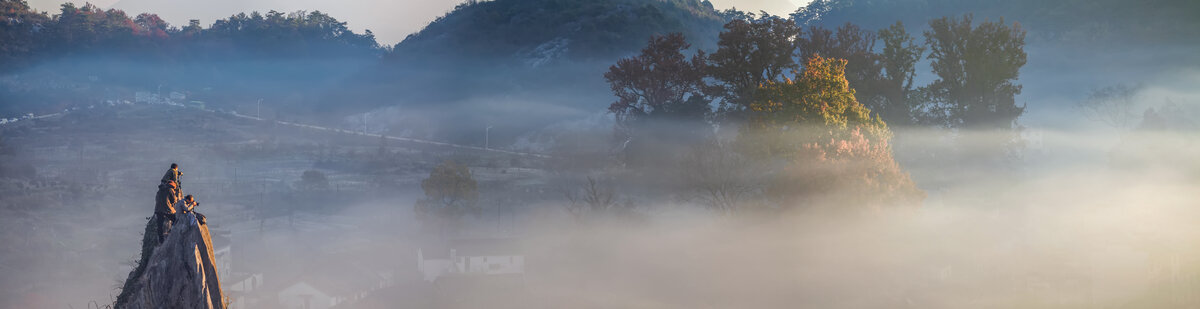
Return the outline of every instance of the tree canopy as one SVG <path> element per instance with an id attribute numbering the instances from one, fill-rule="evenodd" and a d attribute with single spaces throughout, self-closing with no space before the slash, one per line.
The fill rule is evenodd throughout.
<path id="1" fill-rule="evenodd" d="M 878 83 L 880 99 L 879 104 L 872 109 L 889 123 L 895 125 L 912 125 L 917 123 L 922 103 L 915 98 L 918 94 L 913 82 L 916 72 L 916 63 L 920 61 L 926 49 L 924 45 L 918 44 L 912 36 L 908 34 L 902 22 L 898 22 L 887 28 L 879 30 L 878 35 L 884 46 L 880 56 L 880 61 L 883 68 L 882 80 Z"/>
<path id="2" fill-rule="evenodd" d="M 618 60 L 604 76 L 618 100 L 610 105 L 609 111 L 615 114 L 620 125 L 627 127 L 638 121 L 648 117 L 666 118 L 696 116 L 702 117 L 707 113 L 708 107 L 704 89 L 705 65 L 703 52 L 688 59 L 683 53 L 690 46 L 679 32 L 666 35 L 653 37 L 638 56 Z"/>
<path id="3" fill-rule="evenodd" d="M 709 56 L 709 74 L 716 82 L 717 91 L 725 98 L 721 103 L 722 113 L 732 113 L 744 111 L 754 98 L 755 92 L 762 83 L 778 81 L 789 70 L 796 69 L 797 65 L 793 57 L 797 46 L 791 40 L 799 35 L 800 29 L 791 21 L 775 16 L 758 16 L 750 15 L 740 19 L 734 19 L 724 26 L 725 30 L 719 36 L 718 49 Z"/>
<path id="4" fill-rule="evenodd" d="M 414 210 L 418 218 L 445 228 L 454 223 L 467 214 L 477 211 L 478 196 L 478 185 L 468 167 L 451 161 L 446 161 L 433 168 L 428 177 L 421 182 L 421 187 L 426 197 L 418 200 L 414 206 Z"/>
<path id="5" fill-rule="evenodd" d="M 345 23 L 319 11 L 286 13 L 271 11 L 264 15 L 257 12 L 237 14 L 214 22 L 211 27 L 205 29 L 195 20 L 182 28 L 170 25 L 156 14 L 144 13 L 131 18 L 124 11 L 113 9 L 104 10 L 90 3 L 80 6 L 65 2 L 54 16 L 32 10 L 24 0 L 2 0 L 0 4 L 0 59 L 5 59 L 0 66 L 0 70 L 18 69 L 40 61 L 79 55 L 107 55 L 143 60 L 174 61 L 178 62 L 200 58 L 239 56 L 284 57 L 374 56 L 382 52 L 369 30 L 362 34 L 355 33 L 347 28 Z"/>
<path id="6" fill-rule="evenodd" d="M 915 206 L 926 196 L 895 161 L 889 143 L 892 134 L 879 116 L 872 116 L 868 108 L 856 100 L 845 76 L 846 60 L 816 56 L 809 59 L 795 80 L 764 84 L 752 106 L 752 118 L 738 138 L 742 149 L 763 159 L 787 161 L 782 171 L 766 187 L 766 196 L 785 206 L 804 207 L 836 207 L 845 210 L 862 210 L 893 206 Z"/>
<path id="7" fill-rule="evenodd" d="M 619 60 L 604 76 L 618 100 L 609 105 L 609 111 L 615 115 L 617 139 L 621 141 L 625 162 L 646 165 L 656 165 L 669 162 L 673 147 L 688 143 L 706 134 L 708 126 L 707 121 L 711 112 L 709 92 L 704 79 L 707 74 L 704 52 L 700 52 L 690 58 L 684 55 L 689 46 L 680 32 L 653 37 L 639 55 Z"/>
<path id="8" fill-rule="evenodd" d="M 958 19 L 944 17 L 930 22 L 930 30 L 925 32 L 926 41 L 930 48 L 931 68 L 938 78 L 928 86 L 935 110 L 945 126 L 954 128 L 975 129 L 1012 129 L 1016 120 L 1024 111 L 1024 107 L 1016 105 L 1015 96 L 1021 92 L 1021 85 L 1015 83 L 1021 67 L 1026 63 L 1026 54 L 1023 49 L 1025 33 L 1018 24 L 1006 25 L 1003 19 L 994 22 L 986 21 L 974 27 L 971 14 Z"/>
<path id="9" fill-rule="evenodd" d="M 865 30 L 853 24 L 848 23 L 839 27 L 835 31 L 814 25 L 809 27 L 803 35 L 797 38 L 798 52 L 801 59 L 809 59 L 818 55 L 827 58 L 834 58 L 846 60 L 845 77 L 852 88 L 856 89 L 855 96 L 858 101 L 873 109 L 881 109 L 883 103 L 879 86 L 882 80 L 883 69 L 880 55 L 876 53 L 876 47 L 877 38 L 874 31 Z"/>
<path id="10" fill-rule="evenodd" d="M 769 156 L 792 153 L 806 145 L 830 139 L 846 139 L 855 129 L 871 141 L 886 142 L 890 137 L 886 124 L 878 117 L 873 117 L 869 109 L 854 98 L 855 90 L 850 87 L 845 75 L 846 60 L 822 57 L 817 54 L 807 61 L 802 71 L 796 73 L 796 79 L 786 79 L 781 82 L 766 83 L 760 87 L 758 95 L 750 107 L 753 113 L 743 135 L 759 140 L 745 147 Z"/>

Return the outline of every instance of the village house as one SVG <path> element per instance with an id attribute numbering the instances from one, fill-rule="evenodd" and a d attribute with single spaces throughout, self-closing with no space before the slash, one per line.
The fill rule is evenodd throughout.
<path id="1" fill-rule="evenodd" d="M 262 306 L 262 307 L 298 309 L 311 309 L 342 308 L 365 298 L 373 292 L 394 285 L 394 273 L 389 267 L 368 260 L 356 259 L 354 254 L 347 254 L 331 257 L 324 263 L 317 263 L 304 267 L 300 274 L 290 279 L 271 283 L 277 306 Z"/>
<path id="2" fill-rule="evenodd" d="M 524 275 L 524 256 L 520 252 L 515 240 L 511 239 L 456 239 L 446 242 L 430 242 L 418 248 L 417 257 L 417 267 L 425 281 L 432 282 L 442 277 L 452 275 L 478 275 L 482 276 L 495 275 Z"/>

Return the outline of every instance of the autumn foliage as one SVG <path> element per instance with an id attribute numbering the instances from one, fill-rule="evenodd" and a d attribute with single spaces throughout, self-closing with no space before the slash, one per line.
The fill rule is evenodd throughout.
<path id="1" fill-rule="evenodd" d="M 796 150 L 800 146 L 827 139 L 845 139 L 854 128 L 860 128 L 871 141 L 886 141 L 890 136 L 885 123 L 877 117 L 872 117 L 869 110 L 854 98 L 855 91 L 850 88 L 844 74 L 846 64 L 845 60 L 815 56 L 808 60 L 803 70 L 795 74 L 798 78 L 764 84 L 760 87 L 756 100 L 749 105 L 753 113 L 745 131 L 744 138 L 756 139 L 755 143 L 744 145 L 748 150 L 767 156 L 781 155 Z"/>
<path id="2" fill-rule="evenodd" d="M 733 22 L 729 28 L 730 33 L 722 37 L 722 48 L 710 58 L 700 51 L 690 59 L 683 53 L 689 47 L 681 35 L 673 34 L 653 38 L 639 56 L 619 60 L 605 76 L 618 100 L 609 107 L 616 117 L 618 134 L 624 133 L 622 148 L 627 152 L 667 155 L 685 152 L 692 153 L 635 165 L 640 169 L 679 165 L 683 171 L 682 186 L 695 193 L 696 199 L 723 213 L 735 213 L 752 205 L 774 205 L 776 209 L 819 208 L 858 211 L 894 206 L 917 206 L 926 196 L 894 159 L 889 142 L 893 135 L 883 120 L 856 99 L 856 92 L 847 79 L 847 60 L 812 54 L 798 72 L 784 60 L 770 65 L 763 61 L 737 62 L 770 44 L 737 41 L 741 36 L 794 35 L 794 28 L 779 26 L 780 20 L 767 19 L 756 24 Z M 741 129 L 729 148 L 716 135 L 694 147 L 666 147 L 675 144 L 696 142 L 677 135 L 664 135 L 665 127 L 648 125 L 685 121 L 703 122 L 711 112 L 718 124 Z M 714 93 L 723 100 L 721 108 L 711 111 L 709 93 Z M 773 71 L 791 67 L 793 77 Z M 748 30 L 751 24 L 765 29 L 756 34 Z M 738 117 L 720 117 L 722 113 L 739 113 Z M 713 77 L 717 85 L 707 85 L 706 77 Z M 640 142 L 654 147 L 636 147 Z M 635 162 L 626 156 L 626 163 Z"/>
<path id="3" fill-rule="evenodd" d="M 712 54 L 699 51 L 688 58 L 689 46 L 679 34 L 654 37 L 640 55 L 618 61 L 605 76 L 618 100 L 609 107 L 617 120 L 618 148 L 626 154 L 622 161 L 648 175 L 647 169 L 678 165 L 681 185 L 695 200 L 723 213 L 737 213 L 750 208 L 828 208 L 853 211 L 920 205 L 926 196 L 895 160 L 891 143 L 893 135 L 887 121 L 898 127 L 925 125 L 957 130 L 974 129 L 1002 131 L 1000 140 L 961 139 L 958 156 L 973 161 L 986 162 L 1019 146 L 1017 119 L 1025 109 L 1014 102 L 1022 87 L 1014 82 L 1025 62 L 1024 33 L 1020 26 L 986 21 L 974 27 L 971 16 L 932 20 L 923 46 L 898 22 L 880 31 L 868 31 L 850 23 L 831 31 L 814 25 L 804 29 L 793 20 L 750 14 L 735 18 L 726 25 Z M 927 86 L 915 86 L 916 64 L 926 58 L 937 79 Z M 698 130 L 673 130 L 704 133 L 689 139 L 680 134 L 669 134 L 663 123 L 707 123 Z M 648 154 L 658 157 L 647 164 L 629 164 Z M 985 148 L 980 155 L 965 151 Z"/>
<path id="4" fill-rule="evenodd" d="M 780 176 L 766 190 L 769 197 L 792 206 L 803 206 L 853 211 L 869 211 L 882 209 L 886 207 L 916 207 L 926 198 L 925 192 L 919 189 L 907 173 L 897 164 L 887 143 L 870 141 L 862 132 L 861 128 L 853 128 L 845 139 L 836 139 L 804 145 Z"/>
<path id="5" fill-rule="evenodd" d="M 754 114 L 739 138 L 743 149 L 762 159 L 784 161 L 782 170 L 765 190 L 767 197 L 784 206 L 817 206 L 851 210 L 862 210 L 890 206 L 912 206 L 921 203 L 925 195 L 895 161 L 888 143 L 892 135 L 885 123 L 857 101 L 845 77 L 846 60 L 811 57 L 795 80 L 764 84 L 758 91 L 759 97 L 750 107 Z"/>

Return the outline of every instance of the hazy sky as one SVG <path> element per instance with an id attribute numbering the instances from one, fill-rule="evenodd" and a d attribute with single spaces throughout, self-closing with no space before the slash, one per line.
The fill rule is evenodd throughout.
<path id="1" fill-rule="evenodd" d="M 189 19 L 200 19 L 203 25 L 210 25 L 215 20 L 241 12 L 277 10 L 287 12 L 299 10 L 319 10 L 348 23 L 349 27 L 358 32 L 368 28 L 375 33 L 380 43 L 390 45 L 399 41 L 409 34 L 417 31 L 437 17 L 446 13 L 464 0 L 353 0 L 330 1 L 324 0 L 92 0 L 91 3 L 101 7 L 122 9 L 132 16 L 145 12 L 156 13 L 173 25 L 186 25 Z M 719 9 L 734 7 L 744 11 L 755 11 L 764 10 L 775 15 L 785 15 L 812 0 L 709 0 Z M 84 1 L 50 0 L 27 0 L 34 8 L 55 13 L 62 2 L 80 3 Z"/>

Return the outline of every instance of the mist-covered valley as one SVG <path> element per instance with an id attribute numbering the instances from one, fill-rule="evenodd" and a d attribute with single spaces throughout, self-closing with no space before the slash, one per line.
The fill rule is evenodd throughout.
<path id="1" fill-rule="evenodd" d="M 1193 308 L 1199 306 L 1200 268 L 1200 117 L 1200 63 L 1192 30 L 1200 16 L 1191 2 L 1163 0 L 1140 6 L 1120 1 L 814 1 L 783 17 L 754 12 L 757 8 L 718 9 L 705 0 L 467 1 L 393 46 L 322 12 L 248 12 L 211 22 L 169 23 L 153 15 L 82 5 L 64 5 L 61 11 L 37 13 L 23 1 L 0 0 L 0 243 L 0 308 L 193 308 L 190 304 L 152 302 L 159 281 L 167 252 L 179 239 L 153 240 L 168 166 L 178 163 L 177 194 L 194 196 L 206 240 L 196 245 L 213 259 L 199 264 L 219 275 L 220 286 L 181 284 L 221 298 L 211 308 Z"/>

